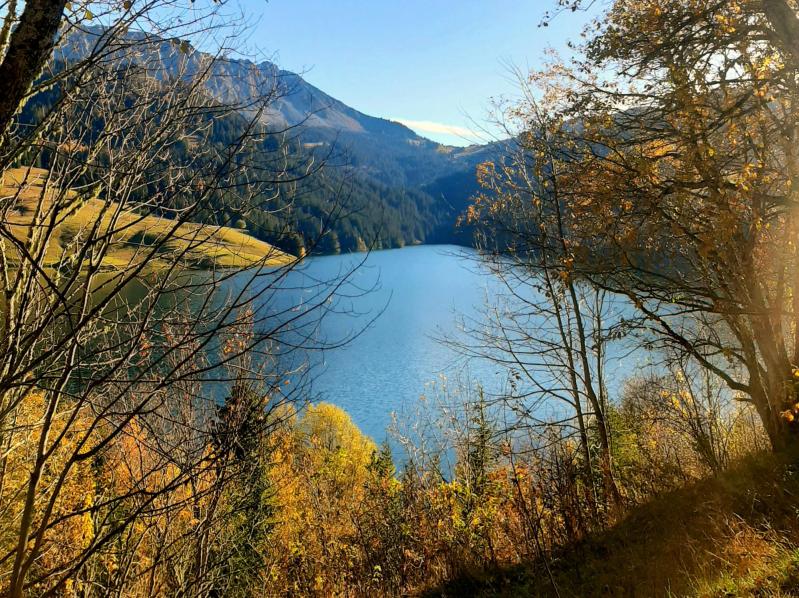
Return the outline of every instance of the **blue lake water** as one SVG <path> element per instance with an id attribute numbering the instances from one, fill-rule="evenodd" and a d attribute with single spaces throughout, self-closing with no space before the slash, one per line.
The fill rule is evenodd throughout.
<path id="1" fill-rule="evenodd" d="M 454 385 L 458 381 L 474 386 L 477 382 L 489 393 L 500 392 L 507 387 L 508 374 L 505 368 L 485 360 L 467 360 L 450 346 L 439 341 L 441 336 L 459 336 L 458 320 L 463 317 L 481 320 L 481 309 L 507 291 L 502 283 L 478 267 L 474 250 L 451 246 L 418 246 L 370 253 L 308 258 L 300 271 L 292 274 L 279 301 L 297 310 L 311 302 L 319 293 L 313 287 L 315 282 L 331 280 L 354 269 L 351 277 L 340 291 L 341 298 L 329 306 L 331 310 L 313 331 L 313 337 L 322 344 L 335 343 L 357 333 L 345 346 L 309 354 L 313 369 L 311 392 L 315 398 L 331 402 L 344 408 L 363 431 L 378 441 L 384 439 L 393 413 L 411 413 L 419 406 L 419 396 L 430 391 L 430 384 L 444 376 Z M 615 387 L 632 368 L 630 359 L 612 359 L 608 384 Z"/>
<path id="2" fill-rule="evenodd" d="M 373 252 L 366 257 L 362 254 L 317 257 L 308 260 L 299 277 L 311 280 L 327 280 L 357 267 L 341 294 L 352 296 L 338 303 L 333 313 L 326 315 L 317 333 L 322 341 L 333 343 L 350 335 L 357 335 L 343 346 L 310 356 L 314 366 L 312 389 L 317 397 L 343 407 L 363 431 L 378 441 L 384 438 L 393 412 L 401 413 L 414 409 L 420 396 L 444 375 L 449 381 L 477 382 L 494 391 L 502 388 L 507 376 L 504 370 L 486 361 L 469 361 L 439 338 L 458 334 L 458 318 L 478 317 L 481 306 L 502 289 L 499 282 L 478 269 L 473 251 L 453 246 L 416 246 L 402 249 Z M 303 285 L 300 280 L 293 300 L 299 303 Z"/>

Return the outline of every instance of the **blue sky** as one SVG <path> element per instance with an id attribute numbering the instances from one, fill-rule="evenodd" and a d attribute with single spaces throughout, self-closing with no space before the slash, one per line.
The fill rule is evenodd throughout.
<path id="1" fill-rule="evenodd" d="M 514 96 L 517 86 L 508 69 L 511 64 L 525 69 L 539 64 L 547 46 L 565 52 L 568 38 L 577 42 L 585 15 L 563 15 L 546 29 L 538 26 L 544 12 L 555 4 L 555 0 L 287 0 L 238 0 L 252 28 L 247 44 L 276 61 L 282 68 L 303 73 L 306 79 L 332 96 L 367 114 L 401 121 L 426 137 L 445 143 L 465 145 L 478 140 L 473 131 L 485 125 L 492 98 Z"/>

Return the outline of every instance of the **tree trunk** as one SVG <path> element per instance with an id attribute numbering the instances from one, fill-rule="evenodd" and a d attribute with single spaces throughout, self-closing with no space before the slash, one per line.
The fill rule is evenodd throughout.
<path id="1" fill-rule="evenodd" d="M 34 81 L 40 74 L 54 47 L 57 32 L 63 16 L 66 0 L 28 0 L 17 27 L 11 35 L 6 53 L 0 65 L 0 79 L 3 89 L 0 99 L 0 141 L 5 136 L 14 116 L 24 101 Z"/>

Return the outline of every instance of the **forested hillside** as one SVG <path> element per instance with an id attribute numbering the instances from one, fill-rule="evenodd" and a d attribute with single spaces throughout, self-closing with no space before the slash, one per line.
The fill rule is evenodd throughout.
<path id="1" fill-rule="evenodd" d="M 281 70 L 268 61 L 258 64 L 238 59 L 213 60 L 212 74 L 203 82 L 204 90 L 213 101 L 232 102 L 242 106 L 240 115 L 232 114 L 214 121 L 210 141 L 221 148 L 238 138 L 253 117 L 256 125 L 273 134 L 266 142 L 265 155 L 274 149 L 275 136 L 284 136 L 288 160 L 296 166 L 314 161 L 325 166 L 324 173 L 287 188 L 265 199 L 262 207 L 240 214 L 220 209 L 222 202 L 211 202 L 204 217 L 208 222 L 244 227 L 251 235 L 292 252 L 336 253 L 398 247 L 423 243 L 472 243 L 470 235 L 457 230 L 456 223 L 476 188 L 475 167 L 482 160 L 497 154 L 495 147 L 464 149 L 444 146 L 418 136 L 402 124 L 359 113 L 304 81 L 299 75 Z M 125 64 L 149 65 L 158 62 L 161 77 L 174 76 L 188 78 L 211 59 L 185 41 L 150 39 L 145 49 L 125 56 Z M 104 43 L 104 29 L 90 27 L 83 31 L 73 33 L 58 53 L 57 70 L 92 53 Z M 56 96 L 51 89 L 33 98 L 23 111 L 28 123 L 39 122 Z M 256 115 L 250 105 L 253 98 L 266 89 L 273 98 L 268 109 Z M 192 149 L 186 143 L 169 146 L 170 159 L 180 164 Z M 108 60 L 123 62 L 118 53 L 109 52 Z M 48 168 L 46 156 L 39 156 L 37 166 Z M 127 40 L 142 40 L 142 34 L 126 34 Z"/>

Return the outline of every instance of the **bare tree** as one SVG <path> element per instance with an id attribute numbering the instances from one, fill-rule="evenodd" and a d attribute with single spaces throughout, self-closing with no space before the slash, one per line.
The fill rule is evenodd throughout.
<path id="1" fill-rule="evenodd" d="M 227 215 L 270 209 L 273 198 L 293 192 L 298 182 L 320 171 L 324 162 L 292 151 L 297 125 L 274 126 L 269 109 L 285 90 L 278 77 L 247 73 L 248 93 L 222 97 L 218 90 L 239 82 L 224 56 L 241 29 L 219 5 L 150 0 L 145 2 L 72 7 L 59 19 L 65 4 L 27 3 L 18 23 L 15 3 L 6 6 L 2 72 L 14 71 L 14 83 L 2 103 L 0 223 L 0 528 L 0 585 L 9 596 L 52 595 L 80 582 L 83 594 L 209 595 L 231 574 L 231 554 L 240 548 L 222 537 L 245 503 L 232 489 L 248 459 L 263 458 L 257 441 L 242 453 L 248 435 L 263 436 L 276 422 L 268 414 L 281 404 L 307 398 L 303 351 L 332 344 L 315 334 L 325 313 L 336 307 L 336 291 L 347 284 L 349 272 L 308 285 L 302 305 L 283 298 L 295 284 L 300 259 L 224 226 Z M 320 236 L 344 209 L 333 197 Z M 195 52 L 189 38 L 218 49 L 216 56 Z M 19 54 L 35 42 L 37 49 L 22 69 Z M 197 225 L 209 212 L 217 214 L 217 226 Z M 232 398 L 225 412 L 218 407 L 226 394 Z"/>
<path id="2" fill-rule="evenodd" d="M 574 218 L 558 189 L 558 162 L 565 147 L 558 124 L 550 119 L 531 93 L 525 102 L 525 133 L 507 144 L 507 153 L 501 160 L 479 166 L 478 175 L 483 188 L 466 216 L 469 223 L 475 225 L 481 250 L 479 260 L 506 288 L 507 299 L 487 310 L 487 323 L 467 324 L 469 340 L 459 346 L 464 352 L 500 363 L 511 371 L 513 410 L 520 416 L 515 426 L 536 425 L 541 431 L 550 426 L 564 426 L 573 430 L 579 444 L 595 510 L 599 504 L 619 505 L 621 497 L 613 476 L 610 429 L 607 420 L 608 401 L 606 383 L 607 347 L 612 330 L 619 319 L 618 308 L 605 292 L 575 274 L 572 241 Z M 593 465 L 596 460 L 604 499 L 599 501 L 593 486 Z M 593 437 L 598 440 L 598 461 L 594 458 Z M 507 117 L 514 120 L 519 114 L 516 107 Z"/>
<path id="3" fill-rule="evenodd" d="M 587 35 L 586 57 L 569 66 L 562 63 L 530 77 L 545 86 L 547 111 L 568 140 L 556 157 L 558 194 L 574 215 L 575 226 L 570 233 L 576 275 L 610 291 L 627 295 L 639 312 L 641 327 L 651 335 L 652 345 L 685 352 L 755 406 L 776 451 L 795 443 L 792 411 L 797 399 L 793 373 L 797 364 L 797 267 L 795 238 L 797 64 L 793 56 L 793 42 L 783 34 L 797 23 L 796 3 L 781 1 L 728 3 L 709 0 L 690 8 L 676 1 L 661 6 L 616 2 Z M 531 119 L 529 135 L 538 135 L 535 119 Z M 566 8 L 585 3 L 562 2 Z"/>

